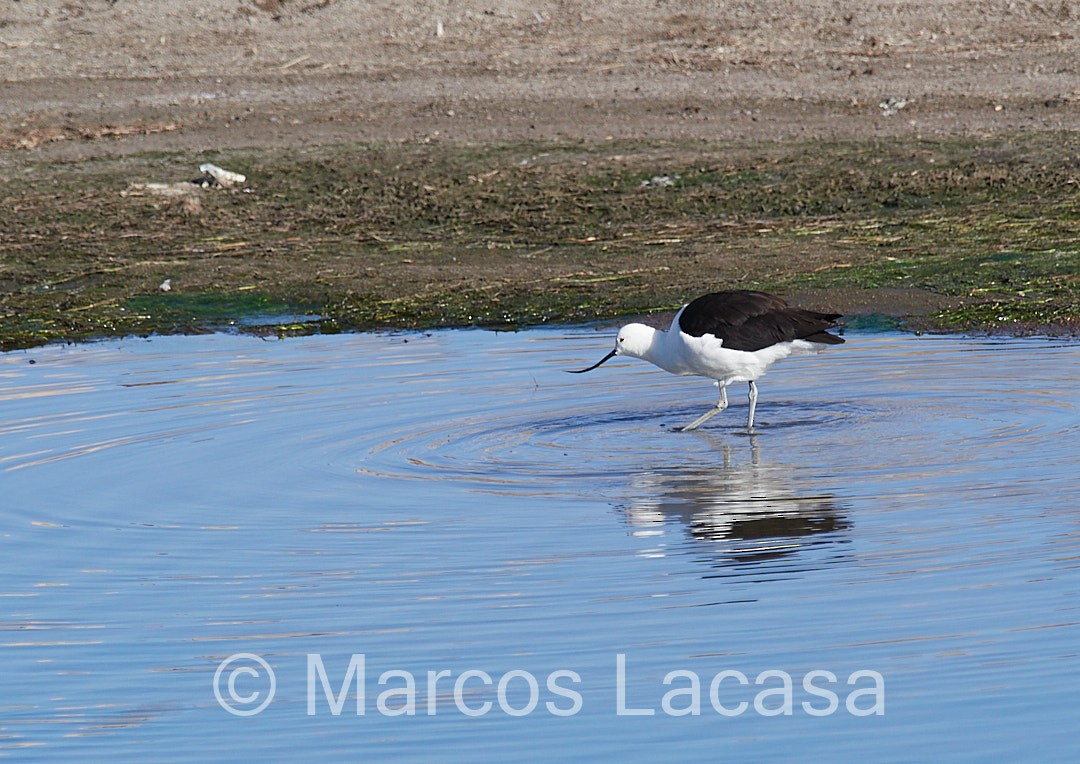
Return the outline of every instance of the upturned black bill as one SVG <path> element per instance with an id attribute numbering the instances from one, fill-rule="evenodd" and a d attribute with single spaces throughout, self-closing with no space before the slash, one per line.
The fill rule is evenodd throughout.
<path id="1" fill-rule="evenodd" d="M 617 355 L 617 350 L 613 350 L 609 353 L 597 363 L 587 368 L 579 370 L 566 370 L 570 373 L 584 373 L 595 369 Z"/>

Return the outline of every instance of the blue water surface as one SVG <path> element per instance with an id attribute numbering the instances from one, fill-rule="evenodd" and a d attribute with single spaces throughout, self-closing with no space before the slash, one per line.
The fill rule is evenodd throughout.
<path id="1" fill-rule="evenodd" d="M 762 760 L 828 757 L 838 761 L 1070 760 L 1075 757 L 1080 659 L 1080 482 L 1080 345 L 1071 342 L 857 334 L 821 356 L 784 360 L 761 381 L 756 433 L 746 433 L 743 390 L 732 387 L 732 407 L 695 433 L 676 432 L 716 399 L 708 380 L 671 377 L 639 361 L 617 360 L 583 377 L 562 373 L 596 361 L 612 344 L 611 330 L 551 330 L 324 336 L 274 341 L 227 335 L 138 339 L 39 349 L 0 355 L 0 666 L 0 756 L 31 760 L 298 760 L 344 757 L 426 761 L 535 759 Z"/>

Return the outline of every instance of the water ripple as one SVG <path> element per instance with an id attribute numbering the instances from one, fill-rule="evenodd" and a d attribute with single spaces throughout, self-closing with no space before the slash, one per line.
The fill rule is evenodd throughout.
<path id="1" fill-rule="evenodd" d="M 7 697 L 0 753 L 40 744 L 50 760 L 63 758 L 86 734 L 129 745 L 134 760 L 183 745 L 212 756 L 237 745 L 238 726 L 208 695 L 215 664 L 236 651 L 264 653 L 281 673 L 282 701 L 244 741 L 246 756 L 302 758 L 315 738 L 344 751 L 371 728 L 303 714 L 303 656 L 320 650 L 339 658 L 364 650 L 387 669 L 570 668 L 587 678 L 582 724 L 560 727 L 558 736 L 590 759 L 609 755 L 612 738 L 638 750 L 662 734 L 669 757 L 692 760 L 752 738 L 770 759 L 843 741 L 862 759 L 918 739 L 926 750 L 985 758 L 1025 751 L 1032 734 L 1070 746 L 1071 685 L 1060 673 L 1075 661 L 1080 549 L 1075 461 L 1080 422 L 1080 345 L 1039 340 L 1001 341 L 858 334 L 821 357 L 785 360 L 761 381 L 756 433 L 745 432 L 745 397 L 735 388 L 731 408 L 691 434 L 675 431 L 710 406 L 716 391 L 704 380 L 673 378 L 640 362 L 617 360 L 584 377 L 564 374 L 610 347 L 611 334 L 582 329 L 498 334 L 483 332 L 315 337 L 276 342 L 229 336 L 136 340 L 0 354 L 0 537 L 8 566 L 0 594 L 0 629 Z M 889 677 L 889 713 L 865 742 L 836 720 L 785 718 L 783 726 L 745 719 L 671 730 L 613 716 L 607 675 L 617 650 L 657 681 L 671 668 L 878 669 Z M 506 740 L 546 741 L 553 728 L 530 719 L 459 725 L 450 715 L 390 729 L 382 718 L 368 743 L 377 755 L 417 758 L 456 737 L 510 758 Z"/>

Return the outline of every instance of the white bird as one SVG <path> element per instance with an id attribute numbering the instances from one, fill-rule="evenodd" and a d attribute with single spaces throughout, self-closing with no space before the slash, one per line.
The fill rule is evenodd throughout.
<path id="1" fill-rule="evenodd" d="M 702 376 L 715 380 L 719 387 L 719 399 L 716 405 L 681 430 L 694 430 L 728 406 L 726 387 L 735 382 L 749 382 L 749 406 L 747 429 L 753 428 L 758 393 L 755 382 L 776 362 L 791 355 L 804 355 L 820 352 L 830 345 L 844 343 L 843 338 L 827 332 L 841 316 L 790 307 L 781 298 L 761 292 L 742 290 L 729 290 L 704 295 L 683 306 L 666 332 L 640 323 L 629 324 L 620 328 L 614 349 L 594 365 L 571 373 L 591 371 L 615 356 L 625 355 L 645 360 L 672 374 Z"/>

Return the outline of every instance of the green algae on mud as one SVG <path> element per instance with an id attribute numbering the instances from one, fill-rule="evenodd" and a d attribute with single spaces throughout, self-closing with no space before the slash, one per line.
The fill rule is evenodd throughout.
<path id="1" fill-rule="evenodd" d="M 854 290 L 864 311 L 909 318 L 922 328 L 1022 331 L 1077 327 L 1080 303 L 1080 138 L 1075 133 L 1027 133 L 987 138 L 901 139 L 819 143 L 627 142 L 483 145 L 387 144 L 96 159 L 76 164 L 7 164 L 0 222 L 0 348 L 133 333 L 209 331 L 257 314 L 273 318 L 258 330 L 287 333 L 352 329 L 581 322 L 670 309 L 701 290 L 733 286 L 828 294 L 831 310 L 851 311 Z M 248 174 L 247 189 L 189 189 L 163 196 L 145 184 L 189 180 L 193 167 L 207 160 Z M 900 289 L 941 296 L 915 318 L 889 300 Z"/>

